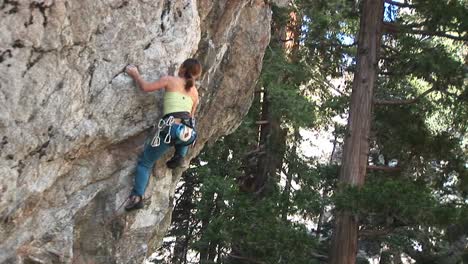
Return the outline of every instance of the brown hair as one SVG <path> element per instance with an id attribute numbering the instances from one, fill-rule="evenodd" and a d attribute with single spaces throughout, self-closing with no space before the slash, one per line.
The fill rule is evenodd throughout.
<path id="1" fill-rule="evenodd" d="M 182 68 L 184 69 L 184 77 L 186 80 L 185 89 L 188 90 L 194 85 L 196 79 L 201 75 L 202 69 L 201 65 L 198 60 L 191 58 L 184 61 L 181 67 Z"/>

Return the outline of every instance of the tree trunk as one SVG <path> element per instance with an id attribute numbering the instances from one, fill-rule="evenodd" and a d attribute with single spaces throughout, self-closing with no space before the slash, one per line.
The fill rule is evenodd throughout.
<path id="1" fill-rule="evenodd" d="M 171 261 L 171 263 L 182 264 L 187 262 L 187 255 L 189 242 L 192 238 L 193 234 L 193 223 L 191 223 L 193 216 L 191 209 L 194 207 L 193 201 L 192 199 L 196 183 L 193 181 L 194 177 L 186 172 L 183 174 L 184 186 L 185 187 L 174 209 L 173 214 L 172 221 L 172 225 L 171 229 L 169 233 L 176 236 L 176 240 L 174 244 L 174 249 Z"/>
<path id="2" fill-rule="evenodd" d="M 317 238 L 321 238 L 321 235 L 323 226 L 325 219 L 325 215 L 327 210 L 325 206 L 321 205 L 320 211 L 318 219 L 316 234 Z M 336 125 L 335 128 L 333 144 L 332 152 L 331 152 L 328 164 L 330 167 L 333 163 L 333 161 L 335 154 L 338 142 L 338 134 L 336 131 Z M 321 199 L 323 202 L 329 194 L 330 190 L 331 191 L 327 184 L 325 180 L 324 181 L 321 188 L 322 192 Z"/>
<path id="3" fill-rule="evenodd" d="M 206 210 L 205 215 L 201 220 L 201 227 L 199 232 L 201 235 L 200 241 L 204 241 L 205 245 L 199 249 L 200 255 L 200 263 L 213 263 L 216 256 L 216 249 L 219 243 L 218 239 L 214 239 L 207 233 L 210 223 L 211 219 L 215 219 L 219 216 L 221 208 L 217 207 L 219 200 L 223 200 L 222 194 L 216 192 L 216 198 L 214 192 L 203 192 L 203 198 L 204 203 L 207 203 L 208 207 Z M 229 148 L 225 148 L 219 157 L 221 161 L 227 162 L 230 154 Z M 222 168 L 219 173 L 222 174 L 225 179 L 229 177 L 229 170 Z"/>
<path id="4" fill-rule="evenodd" d="M 205 246 L 200 248 L 199 253 L 200 251 L 200 263 L 208 263 L 210 247 L 212 243 L 212 241 L 208 241 L 208 239 L 206 236 L 206 231 L 210 222 L 210 219 L 215 216 L 212 214 L 213 208 L 215 204 L 214 197 L 214 193 L 207 193 L 207 197 L 203 197 L 204 200 L 213 201 L 213 202 L 209 204 L 213 205 L 213 207 L 210 206 L 209 211 L 209 213 L 204 212 L 206 213 L 204 217 L 201 220 L 201 227 L 200 231 L 201 235 L 201 239 L 200 240 L 206 242 Z"/>
<path id="5" fill-rule="evenodd" d="M 301 24 L 302 20 L 297 17 L 299 17 L 297 13 L 292 10 L 289 14 L 289 19 L 288 23 L 286 27 L 281 27 L 278 31 L 279 38 L 283 38 L 288 41 L 283 43 L 283 47 L 291 61 L 297 61 L 300 42 Z M 283 203 L 281 213 L 281 219 L 286 223 L 289 210 L 290 203 L 291 189 L 292 181 L 294 172 L 289 168 L 286 174 L 286 181 L 284 190 L 282 194 L 282 199 Z M 298 127 L 293 127 L 293 133 L 294 139 L 292 148 L 291 153 L 296 153 L 298 143 L 300 138 L 299 129 Z M 279 155 L 280 158 L 283 159 L 286 153 L 286 140 L 287 132 L 283 130 L 281 141 L 284 147 Z M 280 166 L 278 168 L 280 176 L 283 168 L 283 160 L 277 162 Z M 287 79 L 287 76 L 284 76 L 283 79 Z"/>
<path id="6" fill-rule="evenodd" d="M 281 219 L 285 222 L 287 222 L 287 219 L 289 211 L 290 204 L 291 190 L 293 175 L 295 172 L 295 170 L 291 168 L 291 164 L 290 163 L 288 171 L 284 173 L 286 177 L 285 187 L 282 194 L 282 202 Z M 297 151 L 297 146 L 300 138 L 299 129 L 298 127 L 294 127 L 293 130 L 294 139 L 293 144 L 291 151 L 292 155 L 294 155 Z M 296 162 L 298 161 L 294 161 L 294 163 Z"/>
<path id="7" fill-rule="evenodd" d="M 364 0 L 362 8 L 358 41 L 357 68 L 354 78 L 348 123 L 348 130 L 345 140 L 342 165 L 340 173 L 340 186 L 363 186 L 365 178 L 369 146 L 368 140 L 370 129 L 373 91 L 377 76 L 379 52 L 381 43 L 381 31 L 383 20 L 384 0 Z M 358 233 L 358 217 L 351 212 L 344 210 L 336 213 L 335 227 L 330 254 L 331 264 L 354 264 L 356 260 Z"/>

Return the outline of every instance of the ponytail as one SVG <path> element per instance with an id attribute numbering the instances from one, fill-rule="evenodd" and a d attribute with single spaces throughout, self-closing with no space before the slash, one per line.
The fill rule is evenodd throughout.
<path id="1" fill-rule="evenodd" d="M 185 78 L 186 82 L 185 87 L 186 91 L 189 91 L 192 86 L 194 86 L 194 79 L 190 73 L 186 71 L 184 78 Z"/>
<path id="2" fill-rule="evenodd" d="M 196 79 L 201 75 L 202 69 L 201 64 L 195 59 L 188 59 L 183 62 L 183 63 L 181 67 L 185 71 L 183 76 L 186 82 L 185 87 L 185 88 L 188 92 L 192 86 L 193 87 L 195 83 L 195 79 Z"/>

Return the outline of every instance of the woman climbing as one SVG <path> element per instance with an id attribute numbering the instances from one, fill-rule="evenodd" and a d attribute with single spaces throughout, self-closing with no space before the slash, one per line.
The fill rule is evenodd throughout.
<path id="1" fill-rule="evenodd" d="M 154 164 L 171 146 L 175 146 L 175 155 L 166 163 L 168 167 L 172 169 L 180 165 L 184 156 L 187 154 L 188 146 L 194 142 L 196 137 L 196 133 L 194 129 L 194 115 L 199 101 L 197 88 L 195 86 L 195 80 L 200 77 L 202 69 L 200 63 L 195 59 L 186 59 L 180 67 L 178 72 L 178 76 L 165 76 L 154 82 L 149 83 L 142 79 L 137 68 L 132 65 L 127 66 L 125 70 L 128 75 L 132 77 L 143 92 L 149 92 L 161 89 L 165 89 L 163 111 L 163 116 L 158 125 L 158 130 L 152 139 L 146 141 L 143 152 L 139 158 L 137 165 L 133 188 L 131 194 L 125 207 L 127 211 L 143 208 L 143 196 L 148 183 L 151 171 Z"/>

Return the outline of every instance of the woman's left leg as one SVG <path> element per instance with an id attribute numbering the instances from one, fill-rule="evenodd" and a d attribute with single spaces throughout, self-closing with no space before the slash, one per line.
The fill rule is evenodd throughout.
<path id="1" fill-rule="evenodd" d="M 127 204 L 126 203 L 125 210 L 127 211 L 144 208 L 143 197 L 146 188 L 148 184 L 150 174 L 155 162 L 169 149 L 170 145 L 163 142 L 157 147 L 153 147 L 148 139 L 145 144 L 143 153 L 139 157 L 136 169 L 133 188 Z"/>
<path id="2" fill-rule="evenodd" d="M 187 154 L 189 147 L 195 140 L 197 136 L 195 131 L 193 131 L 190 139 L 186 142 L 182 141 L 176 137 L 174 138 L 176 139 L 174 147 L 175 147 L 175 152 L 174 156 L 165 164 L 170 168 L 173 169 L 181 165 L 183 159 Z"/>
<path id="3" fill-rule="evenodd" d="M 148 183 L 151 172 L 155 162 L 171 147 L 171 146 L 163 142 L 158 146 L 154 147 L 149 143 L 145 144 L 144 150 L 139 159 L 137 164 L 135 176 L 134 185 L 132 192 L 132 195 L 137 195 L 142 197 L 143 196 Z"/>

